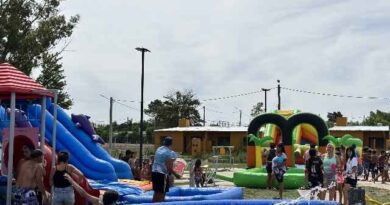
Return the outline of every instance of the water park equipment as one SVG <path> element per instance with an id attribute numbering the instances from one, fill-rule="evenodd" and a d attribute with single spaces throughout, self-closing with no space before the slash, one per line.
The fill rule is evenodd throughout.
<path id="1" fill-rule="evenodd" d="M 266 188 L 267 184 L 266 182 L 267 174 L 266 170 L 262 166 L 262 147 L 271 142 L 280 143 L 278 142 L 283 142 L 288 160 L 286 163 L 289 168 L 288 169 L 284 176 L 284 180 L 285 188 L 295 189 L 301 187 L 304 183 L 304 172 L 303 168 L 296 167 L 295 155 L 298 151 L 301 155 L 307 148 L 307 147 L 297 144 L 304 139 L 313 143 L 313 136 L 305 137 L 303 133 L 317 133 L 317 139 L 316 141 L 320 151 L 324 152 L 328 142 L 329 141 L 323 138 L 328 135 L 328 130 L 326 124 L 319 116 L 309 113 L 300 113 L 296 111 L 292 112 L 281 112 L 281 114 L 273 113 L 268 113 L 260 115 L 252 120 L 248 128 L 247 164 L 250 169 L 235 172 L 233 176 L 233 182 L 238 186 L 261 188 Z M 259 138 L 259 131 L 262 126 L 266 126 L 270 123 L 279 128 L 275 131 L 274 127 L 268 128 L 265 134 L 263 134 L 262 138 Z M 310 130 L 308 126 L 303 128 L 302 124 L 308 124 L 313 127 L 316 131 Z M 304 129 L 311 131 L 309 132 L 302 129 Z"/>
<path id="2" fill-rule="evenodd" d="M 33 145 L 36 149 L 39 148 L 38 143 L 38 132 L 39 132 L 38 128 L 28 127 L 16 127 L 15 130 L 14 147 L 16 152 L 14 152 L 13 165 L 13 169 L 15 169 L 21 159 L 22 159 L 23 155 L 21 151 L 23 146 L 29 144 Z M 45 187 L 47 191 L 50 191 L 49 176 L 50 176 L 51 168 L 52 149 L 47 145 L 45 145 L 44 159 L 46 163 L 45 164 L 45 168 L 46 174 L 44 180 Z M 3 128 L 4 138 L 3 136 L 2 142 L 5 147 L 3 156 L 4 156 L 2 167 L 2 174 L 7 174 L 8 151 L 9 133 L 9 128 Z M 93 190 L 89 185 L 85 177 L 80 184 L 90 195 L 98 196 L 99 194 L 98 190 Z M 82 196 L 76 193 L 76 202 L 79 204 L 83 204 L 85 200 Z M 0 111 L 5 109 L 0 106 Z M 4 120 L 1 116 L 1 121 L 4 122 Z"/>
<path id="3" fill-rule="evenodd" d="M 267 188 L 267 174 L 266 170 L 263 166 L 262 159 L 263 148 L 269 145 L 270 142 L 278 143 L 283 142 L 287 157 L 287 163 L 288 169 L 284 176 L 284 186 L 288 189 L 295 189 L 304 185 L 304 171 L 303 166 L 296 166 L 296 164 L 302 164 L 303 160 L 301 156 L 310 148 L 308 144 L 299 144 L 304 143 L 316 144 L 318 149 L 321 153 L 325 153 L 326 146 L 329 141 L 337 147 L 341 145 L 348 147 L 354 144 L 361 155 L 362 141 L 350 135 L 346 135 L 340 138 L 336 138 L 332 136 L 328 135 L 328 130 L 326 124 L 319 116 L 309 113 L 300 113 L 297 111 L 281 111 L 282 114 L 272 113 L 267 113 L 259 116 L 252 120 L 248 128 L 248 135 L 247 164 L 250 169 L 234 172 L 232 181 L 238 186 L 260 188 Z M 259 133 L 260 127 L 267 126 L 265 133 Z"/>
<path id="4" fill-rule="evenodd" d="M 271 199 L 267 200 L 263 200 L 256 199 L 252 200 L 218 200 L 196 201 L 187 201 L 167 202 L 163 202 L 158 204 L 167 205 L 190 205 L 194 204 L 201 205 L 279 205 L 277 204 L 284 205 L 288 205 L 292 204 L 297 205 L 339 205 L 339 203 L 334 201 L 312 200 L 273 200 Z M 142 204 L 138 204 L 141 205 L 147 205 L 150 203 L 144 203 Z"/>
<path id="5" fill-rule="evenodd" d="M 49 176 L 52 164 L 49 162 L 54 162 L 53 157 L 55 157 L 55 153 L 52 153 L 50 147 L 45 146 L 45 137 L 51 138 L 53 133 L 60 134 L 58 129 L 52 133 L 51 129 L 45 127 L 45 126 L 48 121 L 52 122 L 53 118 L 45 119 L 46 115 L 42 115 L 41 119 L 27 120 L 25 113 L 28 106 L 34 103 L 41 103 L 43 108 L 42 110 L 46 112 L 46 101 L 47 97 L 54 97 L 56 96 L 55 92 L 46 89 L 41 85 L 33 80 L 22 72 L 9 64 L 4 63 L 0 65 L 0 98 L 1 102 L 0 111 L 0 127 L 2 139 L 5 138 L 3 131 L 6 127 L 6 150 L 5 159 L 1 161 L 6 168 L 7 178 L 6 196 L 11 196 L 13 172 L 16 163 L 20 158 L 19 153 L 14 152 L 14 148 L 18 148 L 16 151 L 20 152 L 23 144 L 28 143 L 34 144 L 37 149 L 38 144 L 35 142 L 40 141 L 39 145 L 44 153 L 44 158 L 50 164 L 46 164 L 46 170 Z M 38 134 L 35 130 L 35 141 L 30 140 L 33 139 L 29 136 L 18 135 L 19 126 L 23 131 L 27 132 L 32 130 L 31 126 L 32 122 L 38 122 L 35 126 L 40 128 L 40 140 L 38 140 Z M 89 188 L 85 178 L 80 185 L 88 192 L 93 195 L 98 195 L 98 192 Z M 11 201 L 11 197 L 7 197 L 5 202 L 9 205 Z M 77 201 L 77 204 L 84 203 L 81 201 Z M 59 122 L 54 128 L 61 125 Z M 117 178 L 115 172 L 113 172 L 114 177 Z M 46 123 L 39 123 L 41 121 L 45 121 Z M 64 139 L 65 142 L 70 139 Z M 94 166 L 93 164 L 89 164 L 89 166 Z M 45 179 L 46 183 L 49 180 Z M 89 153 L 88 149 L 86 153 Z"/>
<path id="6" fill-rule="evenodd" d="M 6 196 L 11 196 L 11 186 L 13 169 L 20 157 L 21 147 L 26 143 L 33 143 L 36 148 L 41 147 L 44 154 L 44 158 L 46 162 L 46 170 L 47 176 L 44 180 L 48 191 L 50 188 L 48 184 L 52 164 L 55 158 L 55 151 L 67 150 L 70 154 L 70 163 L 74 165 L 84 173 L 86 177 L 99 180 L 102 179 L 110 180 L 109 185 L 101 188 L 109 188 L 119 191 L 124 196 L 142 194 L 148 187 L 138 186 L 129 186 L 128 182 L 115 182 L 119 178 L 132 178 L 130 168 L 126 163 L 114 159 L 90 137 L 91 133 L 87 134 L 84 129 L 78 127 L 65 112 L 62 108 L 54 106 L 47 97 L 54 97 L 53 92 L 47 90 L 17 69 L 7 64 L 0 64 L 0 130 L 6 131 L 4 136 L 2 136 L 6 143 L 5 149 L 8 153 L 4 161 L 5 168 L 7 168 L 7 192 Z M 99 191 L 90 187 L 87 179 L 85 177 L 80 184 L 87 192 L 95 196 L 99 196 Z M 221 193 L 230 190 L 224 189 L 213 196 L 225 196 L 228 198 L 235 195 L 230 194 L 224 195 Z M 31 137 L 23 136 L 17 133 L 32 132 Z M 177 195 L 189 194 L 196 194 L 196 192 L 176 192 Z M 84 204 L 84 202 L 76 198 L 76 204 Z M 11 201 L 11 197 L 6 198 L 8 205 Z M 40 140 L 38 140 L 38 128 L 40 128 Z M 0 187 L 1 191 L 5 190 L 2 182 L 3 187 Z M 49 144 L 53 145 L 53 153 Z M 206 199 L 207 197 L 199 197 L 199 199 Z M 212 195 L 204 192 L 198 193 Z M 177 199 L 183 198 L 178 195 Z M 188 195 L 189 200 L 193 199 Z M 10 103 L 7 102 L 11 99 Z"/>
<path id="7" fill-rule="evenodd" d="M 166 195 L 166 202 L 177 202 L 193 201 L 191 202 L 197 201 L 196 203 L 203 201 L 215 201 L 224 200 L 243 199 L 243 193 L 242 188 L 237 187 L 231 188 L 205 188 L 199 189 L 201 188 L 185 187 L 172 187 Z M 127 203 L 131 204 L 148 203 L 152 203 L 153 191 L 149 191 L 144 193 L 140 195 L 127 195 L 122 198 Z"/>
<path id="8" fill-rule="evenodd" d="M 278 136 L 271 135 L 273 142 L 277 143 L 281 142 L 285 145 L 286 153 L 288 157 L 287 162 L 288 167 L 294 167 L 296 162 L 295 163 L 294 148 L 294 144 L 296 144 L 298 139 L 309 139 L 301 134 L 297 138 L 297 134 L 304 132 L 295 131 L 297 127 L 303 124 L 309 124 L 316 130 L 317 134 L 317 145 L 319 145 L 319 150 L 323 152 L 328 141 L 324 137 L 328 135 L 328 129 L 325 122 L 318 116 L 310 113 L 296 113 L 292 115 L 287 118 L 282 115 L 275 113 L 267 113 L 258 116 L 252 120 L 248 128 L 248 135 L 259 136 L 258 132 L 260 127 L 272 124 L 277 126 L 280 132 L 281 140 L 277 141 Z M 256 147 L 253 140 L 248 142 L 248 148 L 247 155 L 248 157 L 247 164 L 250 169 L 256 167 L 256 161 L 260 160 L 261 156 L 256 155 Z"/>

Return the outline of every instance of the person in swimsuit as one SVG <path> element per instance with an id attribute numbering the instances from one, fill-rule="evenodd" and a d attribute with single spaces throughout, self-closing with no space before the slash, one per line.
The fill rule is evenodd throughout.
<path id="1" fill-rule="evenodd" d="M 16 181 L 16 188 L 13 194 L 13 200 L 16 204 L 21 205 L 38 205 L 39 203 L 36 191 L 35 190 L 38 186 L 38 190 L 42 193 L 44 202 L 48 201 L 48 196 L 45 189 L 43 182 L 44 172 L 43 166 L 37 161 L 43 161 L 38 159 L 43 157 L 43 153 L 39 150 L 35 150 L 31 152 L 31 158 L 25 161 L 20 167 L 19 176 Z"/>
<path id="2" fill-rule="evenodd" d="M 334 145 L 331 143 L 329 143 L 326 148 L 327 153 L 325 154 L 323 158 L 324 170 L 324 187 L 328 189 L 329 191 L 329 200 L 332 201 L 336 201 L 336 194 L 335 190 L 336 184 L 336 178 L 337 160 L 334 151 Z"/>
<path id="3" fill-rule="evenodd" d="M 284 146 L 283 144 L 278 144 L 276 151 L 276 155 L 272 160 L 272 170 L 275 177 L 275 178 L 279 184 L 279 199 L 282 199 L 283 197 L 284 184 L 283 183 L 284 175 L 287 169 L 286 168 L 286 163 L 287 157 L 285 153 Z"/>
<path id="4" fill-rule="evenodd" d="M 266 164 L 267 178 L 267 187 L 268 189 L 272 189 L 272 177 L 273 179 L 272 170 L 272 160 L 276 155 L 275 145 L 276 144 L 272 143 L 270 145 L 270 150 L 268 151 Z"/>
<path id="5" fill-rule="evenodd" d="M 25 144 L 24 146 L 23 144 L 22 150 L 23 154 L 23 158 L 19 160 L 19 161 L 16 167 L 14 176 L 16 180 L 19 174 L 20 168 L 23 163 L 27 161 L 31 158 L 31 154 L 34 150 L 35 148 L 33 144 Z"/>
<path id="6" fill-rule="evenodd" d="M 203 170 L 201 166 L 201 160 L 199 159 L 197 159 L 195 163 L 195 165 L 193 169 L 194 176 L 194 180 L 196 185 L 196 187 L 203 187 L 204 185 L 204 175 Z"/>
<path id="7" fill-rule="evenodd" d="M 58 152 L 57 164 L 54 168 L 53 166 L 50 177 L 50 185 L 54 186 L 53 198 L 52 199 L 54 205 L 72 205 L 75 203 L 75 199 L 74 190 L 70 182 L 65 178 L 65 174 L 69 174 L 77 178 L 78 183 L 81 183 L 84 177 L 82 173 L 76 168 L 72 164 L 68 164 L 69 158 L 69 154 L 66 152 Z"/>
<path id="8" fill-rule="evenodd" d="M 339 194 L 339 203 L 342 204 L 343 191 L 344 183 L 344 179 L 345 161 L 345 152 L 340 148 L 342 147 L 338 147 L 337 149 L 336 147 L 336 157 L 338 164 L 337 163 L 336 174 L 336 181 L 337 185 L 336 188 Z"/>

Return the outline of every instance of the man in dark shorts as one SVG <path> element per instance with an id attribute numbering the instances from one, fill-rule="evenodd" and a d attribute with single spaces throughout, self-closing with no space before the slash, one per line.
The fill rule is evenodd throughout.
<path id="1" fill-rule="evenodd" d="M 267 156 L 266 168 L 267 174 L 267 185 L 268 189 L 272 189 L 272 177 L 273 179 L 272 170 L 272 160 L 276 155 L 275 144 L 273 143 L 270 144 L 270 149 Z"/>
<path id="2" fill-rule="evenodd" d="M 171 150 L 172 144 L 172 138 L 167 136 L 164 140 L 164 145 L 158 148 L 155 153 L 153 166 L 152 167 L 152 179 L 154 195 L 153 196 L 153 202 L 161 202 L 165 200 L 165 195 L 169 190 L 169 174 L 173 174 L 173 175 L 178 178 L 182 177 L 173 170 L 173 164 L 176 158 L 176 153 Z"/>

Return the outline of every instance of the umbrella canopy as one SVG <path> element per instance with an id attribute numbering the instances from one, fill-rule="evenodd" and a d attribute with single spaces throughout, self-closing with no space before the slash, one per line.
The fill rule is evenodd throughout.
<path id="1" fill-rule="evenodd" d="M 10 93 L 15 92 L 17 99 L 36 99 L 43 96 L 48 96 L 53 97 L 53 93 L 48 90 L 18 69 L 7 63 L 2 63 L 0 66 L 0 100 L 10 99 Z"/>

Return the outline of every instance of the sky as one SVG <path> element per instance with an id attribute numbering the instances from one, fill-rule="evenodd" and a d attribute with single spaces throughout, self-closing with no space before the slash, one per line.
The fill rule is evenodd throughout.
<path id="1" fill-rule="evenodd" d="M 75 30 L 66 52 L 63 53 L 63 64 L 68 85 L 67 90 L 74 100 L 74 104 L 70 112 L 88 114 L 96 123 L 107 123 L 109 114 L 109 101 L 101 96 L 112 97 L 125 105 L 114 103 L 113 119 L 122 123 L 128 118 L 138 121 L 140 114 L 141 54 L 133 48 L 144 47 L 152 51 L 145 56 L 145 108 L 150 101 L 161 98 L 172 91 L 189 89 L 193 90 L 206 108 L 206 122 L 227 121 L 233 123 L 239 123 L 239 110 L 242 110 L 242 125 L 250 123 L 250 109 L 258 102 L 264 102 L 264 92 L 220 100 L 203 101 L 207 99 L 258 91 L 262 88 L 275 88 L 279 79 L 282 87 L 310 91 L 357 96 L 376 96 L 384 98 L 390 98 L 390 1 L 383 0 L 373 1 L 304 0 L 288 1 L 261 0 L 257 1 L 243 0 L 152 1 L 148 0 L 66 0 L 61 6 L 61 12 L 69 16 L 79 14 L 81 18 Z M 351 120 L 361 120 L 373 110 L 390 111 L 390 99 L 375 99 L 343 98 L 301 93 L 281 89 L 281 109 L 297 109 L 318 114 L 326 119 L 326 112 L 340 111 Z M 268 94 L 268 111 L 277 109 L 277 89 L 272 89 Z"/>

